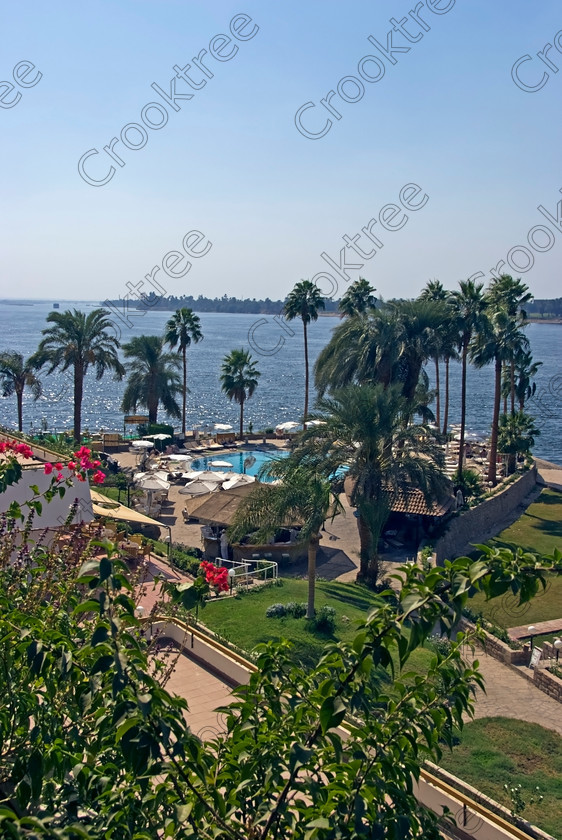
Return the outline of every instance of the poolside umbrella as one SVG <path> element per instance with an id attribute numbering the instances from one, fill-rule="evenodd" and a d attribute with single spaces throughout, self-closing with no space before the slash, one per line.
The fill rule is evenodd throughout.
<path id="1" fill-rule="evenodd" d="M 144 438 L 147 439 L 160 440 L 160 441 L 168 439 L 171 439 L 172 436 L 168 434 L 162 433 L 158 433 L 150 435 L 145 435 Z"/>
<path id="2" fill-rule="evenodd" d="M 138 440 L 132 442 L 132 447 L 140 449 L 146 449 L 153 448 L 155 444 L 151 441 L 145 440 Z"/>
<path id="3" fill-rule="evenodd" d="M 229 424 L 224 424 L 216 423 L 213 427 L 215 431 L 220 432 L 224 432 L 231 431 L 233 430 L 233 426 Z"/>
<path id="4" fill-rule="evenodd" d="M 224 490 L 229 490 L 248 484 L 256 482 L 256 477 L 245 474 L 233 474 L 228 480 L 223 483 L 222 488 Z"/>
<path id="5" fill-rule="evenodd" d="M 215 482 L 206 482 L 198 480 L 195 480 L 187 483 L 184 487 L 179 489 L 179 494 L 193 496 L 202 495 L 210 493 L 218 490 L 218 484 Z"/>
<path id="6" fill-rule="evenodd" d="M 147 491 L 151 491 L 168 490 L 170 487 L 170 483 L 162 478 L 154 476 L 149 476 L 142 479 L 138 482 L 138 486 Z"/>
<path id="7" fill-rule="evenodd" d="M 208 462 L 208 466 L 228 469 L 230 470 L 233 469 L 233 465 L 229 462 L 222 460 L 215 460 Z"/>
<path id="8" fill-rule="evenodd" d="M 326 421 L 320 420 L 308 420 L 307 422 L 307 426 L 310 427 L 310 426 L 315 427 L 323 425 L 325 425 Z"/>
<path id="9" fill-rule="evenodd" d="M 291 431 L 299 427 L 300 425 L 299 423 L 292 421 L 287 421 L 282 423 L 281 423 L 276 426 L 276 431 Z"/>
<path id="10" fill-rule="evenodd" d="M 168 460 L 173 461 L 189 461 L 193 460 L 191 456 L 186 454 L 171 454 L 173 455 L 165 456 Z"/>
<path id="11" fill-rule="evenodd" d="M 211 482 L 220 483 L 228 479 L 232 475 L 225 472 L 218 471 L 206 470 L 200 473 L 197 477 L 199 481 L 200 480 L 207 482 Z"/>

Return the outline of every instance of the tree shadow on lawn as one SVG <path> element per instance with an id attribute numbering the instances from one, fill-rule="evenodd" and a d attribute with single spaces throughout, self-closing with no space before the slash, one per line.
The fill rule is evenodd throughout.
<path id="1" fill-rule="evenodd" d="M 356 607 L 361 610 L 368 610 L 382 602 L 377 599 L 373 592 L 369 590 L 365 587 L 355 583 L 343 584 L 329 584 L 321 586 L 321 591 L 330 597 L 343 603 Z"/>

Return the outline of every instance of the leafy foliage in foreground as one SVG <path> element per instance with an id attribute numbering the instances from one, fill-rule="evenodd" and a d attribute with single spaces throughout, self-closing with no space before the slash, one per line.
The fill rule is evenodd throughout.
<path id="1" fill-rule="evenodd" d="M 44 551 L 4 566 L 0 610 L 0 687 L 4 701 L 0 713 L 1 830 L 5 837 L 94 838 L 152 838 L 160 834 L 182 838 L 329 838 L 437 836 L 436 818 L 419 807 L 411 791 L 423 758 L 440 756 L 440 741 L 448 743 L 471 703 L 472 689 L 481 682 L 476 667 L 466 667 L 461 658 L 462 635 L 445 654 L 437 651 L 426 676 L 407 677 L 409 654 L 432 633 L 436 620 L 450 630 L 474 586 L 491 595 L 511 590 L 528 599 L 538 590 L 542 573 L 535 557 L 488 550 L 477 563 L 465 557 L 428 574 L 408 566 L 398 608 L 382 599 L 350 645 L 329 646 L 317 667 L 308 672 L 290 662 L 286 645 L 260 647 L 257 671 L 226 711 L 227 732 L 205 746 L 190 732 L 183 715 L 187 703 L 165 691 L 167 669 L 156 664 L 135 614 L 130 583 L 121 564 L 108 558 L 87 561 L 75 574 L 56 575 Z M 373 678 L 392 667 L 392 652 L 398 651 L 402 669 L 391 682 Z M 338 729 L 346 717 L 347 735 Z"/>
<path id="2" fill-rule="evenodd" d="M 149 640 L 152 628 L 136 617 L 133 585 L 123 563 L 112 559 L 113 545 L 95 540 L 81 547 L 77 539 L 60 554 L 30 540 L 31 511 L 23 531 L 15 531 L 19 519 L 3 517 L 0 529 L 0 835 L 9 838 L 48 838 L 52 840 L 152 840 L 155 836 L 231 840 L 366 838 L 439 838 L 437 816 L 418 805 L 412 790 L 424 758 L 440 759 L 442 743 L 451 745 L 465 713 L 471 711 L 473 689 L 482 683 L 477 664 L 466 666 L 461 657 L 462 634 L 447 648 L 436 649 L 426 675 L 408 673 L 409 656 L 432 635 L 436 622 L 449 634 L 473 590 L 481 589 L 489 598 L 510 591 L 526 602 L 544 585 L 543 567 L 560 564 L 561 553 L 541 562 L 531 554 L 483 547 L 481 560 L 462 558 L 427 573 L 413 565 L 401 569 L 404 579 L 399 602 L 383 593 L 351 644 L 328 645 L 319 663 L 309 671 L 291 662 L 287 643 L 261 645 L 250 683 L 237 689 L 233 703 L 223 711 L 227 730 L 205 745 L 190 731 L 186 700 L 170 695 L 165 686 L 174 664 L 158 660 Z M 177 603 L 198 602 L 197 582 L 177 588 Z"/>

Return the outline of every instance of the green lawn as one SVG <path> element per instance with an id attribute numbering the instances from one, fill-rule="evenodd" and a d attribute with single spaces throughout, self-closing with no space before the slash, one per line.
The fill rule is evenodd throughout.
<path id="1" fill-rule="evenodd" d="M 351 641 L 356 634 L 357 622 L 364 619 L 377 600 L 375 595 L 366 588 L 353 583 L 318 581 L 316 587 L 316 609 L 326 604 L 336 609 L 336 626 L 333 635 L 326 635 L 313 631 L 304 618 L 266 618 L 265 611 L 272 603 L 306 602 L 308 581 L 283 578 L 281 586 L 275 586 L 244 594 L 239 598 L 208 602 L 207 606 L 200 613 L 200 620 L 212 630 L 244 650 L 251 651 L 257 644 L 271 640 L 288 639 L 294 643 L 294 661 L 311 666 L 321 656 L 325 644 L 336 641 Z M 408 668 L 421 672 L 426 671 L 432 654 L 428 649 L 414 652 Z"/>
<path id="2" fill-rule="evenodd" d="M 464 780 L 495 800 L 509 808 L 510 802 L 502 786 L 506 783 L 512 786 L 521 784 L 523 797 L 528 799 L 538 785 L 544 798 L 542 803 L 527 807 L 521 816 L 558 838 L 562 837 L 562 738 L 556 733 L 538 725 L 512 719 L 498 717 L 485 718 L 468 723 L 463 730 L 461 743 L 451 751 L 444 752 L 441 766 Z"/>
<path id="3" fill-rule="evenodd" d="M 499 597 L 487 602 L 483 593 L 477 593 L 469 603 L 470 609 L 477 613 L 481 612 L 484 618 L 505 629 L 512 627 L 534 624 L 538 622 L 562 618 L 562 575 L 548 575 L 546 590 L 540 589 L 538 594 L 529 602 L 520 606 L 517 598 L 510 594 Z"/>
<path id="4" fill-rule="evenodd" d="M 562 493 L 548 488 L 542 491 L 537 501 L 530 505 L 523 515 L 512 525 L 490 541 L 491 545 L 508 547 L 512 549 L 520 546 L 526 551 L 542 554 L 550 554 L 556 546 L 562 551 Z"/>
<path id="5" fill-rule="evenodd" d="M 544 489 L 538 498 L 515 523 L 490 541 L 490 545 L 514 549 L 520 545 L 524 550 L 540 554 L 550 554 L 556 546 L 562 550 L 562 493 L 549 489 Z M 558 618 L 562 618 L 562 575 L 549 575 L 547 589 L 541 592 L 528 604 L 519 607 L 515 598 L 509 594 L 486 603 L 483 594 L 477 594 L 471 601 L 470 608 L 476 612 L 481 612 L 486 619 L 504 628 L 519 626 Z"/>

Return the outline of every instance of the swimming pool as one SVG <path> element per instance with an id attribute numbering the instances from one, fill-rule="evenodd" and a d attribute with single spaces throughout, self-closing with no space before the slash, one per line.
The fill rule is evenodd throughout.
<path id="1" fill-rule="evenodd" d="M 233 453 L 202 457 L 193 461 L 190 467 L 191 470 L 204 470 L 221 471 L 221 467 L 214 467 L 210 466 L 210 462 L 215 461 L 222 461 L 231 463 L 235 473 L 245 473 L 249 475 L 256 476 L 263 465 L 271 461 L 287 457 L 289 453 L 285 451 L 268 452 L 259 450 L 246 450 Z M 256 459 L 251 463 L 244 463 L 251 459 Z"/>

